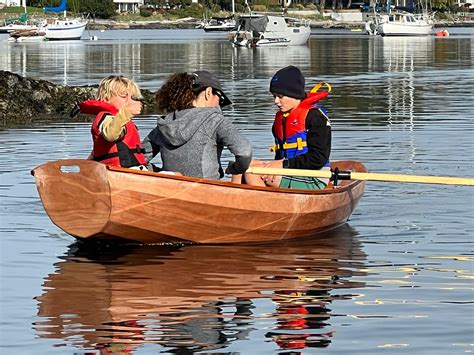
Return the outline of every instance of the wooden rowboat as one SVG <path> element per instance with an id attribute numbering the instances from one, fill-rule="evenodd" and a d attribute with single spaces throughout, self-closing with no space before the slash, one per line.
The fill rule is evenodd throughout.
<path id="1" fill-rule="evenodd" d="M 316 191 L 282 189 L 239 185 L 228 182 L 202 179 L 111 167 L 93 161 L 83 160 L 62 160 L 43 164 L 33 170 L 38 191 L 45 209 L 54 224 L 75 238 L 122 239 L 145 243 L 234 243 L 279 240 L 308 236 L 344 224 L 356 207 L 364 192 L 365 182 L 357 180 L 342 181 L 339 186 Z M 339 161 L 332 164 L 332 168 L 362 172 L 366 172 L 364 165 L 354 161 Z"/>

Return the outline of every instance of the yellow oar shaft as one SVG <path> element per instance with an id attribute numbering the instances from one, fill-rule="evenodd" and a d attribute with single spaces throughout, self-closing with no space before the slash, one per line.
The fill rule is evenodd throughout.
<path id="1" fill-rule="evenodd" d="M 398 174 L 375 173 L 350 172 L 351 179 L 356 180 L 361 180 L 380 181 L 391 182 L 414 183 L 438 184 L 457 185 L 461 185 L 474 186 L 474 178 L 445 177 L 441 176 L 400 175 Z M 305 176 L 307 177 L 330 178 L 332 177 L 332 172 L 327 170 L 314 170 L 292 169 L 273 168 L 251 167 L 246 171 L 249 173 L 267 175 Z"/>
<path id="2" fill-rule="evenodd" d="M 253 167 L 249 167 L 246 172 L 247 173 L 266 175 L 276 175 L 299 176 L 314 177 L 323 178 L 331 178 L 332 172 L 328 170 L 313 170 L 293 169 L 273 168 Z"/>

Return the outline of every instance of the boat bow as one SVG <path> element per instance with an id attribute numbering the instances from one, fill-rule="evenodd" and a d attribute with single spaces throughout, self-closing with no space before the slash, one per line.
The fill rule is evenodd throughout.
<path id="1" fill-rule="evenodd" d="M 111 211 L 111 197 L 106 166 L 93 161 L 83 160 L 62 160 L 44 164 L 31 171 L 35 178 L 38 191 L 45 209 L 54 224 L 73 236 L 83 238 L 99 234 L 105 227 L 109 219 Z"/>

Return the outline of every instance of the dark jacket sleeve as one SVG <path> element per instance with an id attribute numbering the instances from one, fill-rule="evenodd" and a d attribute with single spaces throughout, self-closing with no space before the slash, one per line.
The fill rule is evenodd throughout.
<path id="1" fill-rule="evenodd" d="M 226 174 L 241 174 L 245 172 L 249 166 L 252 159 L 252 147 L 248 139 L 241 135 L 241 134 L 229 119 L 224 118 L 220 124 L 216 131 L 218 144 L 226 146 L 235 157 L 235 162 L 230 162 L 226 170 Z"/>
<path id="2" fill-rule="evenodd" d="M 145 158 L 147 163 L 148 163 L 160 152 L 161 142 L 159 132 L 157 128 L 155 128 L 143 139 L 142 144 L 143 149 L 145 149 Z"/>
<path id="3" fill-rule="evenodd" d="M 331 127 L 328 119 L 319 109 L 315 108 L 309 111 L 307 116 L 305 125 L 308 131 L 307 136 L 307 142 L 308 152 L 304 154 L 288 159 L 288 168 L 299 169 L 321 169 L 329 159 L 331 148 Z"/>

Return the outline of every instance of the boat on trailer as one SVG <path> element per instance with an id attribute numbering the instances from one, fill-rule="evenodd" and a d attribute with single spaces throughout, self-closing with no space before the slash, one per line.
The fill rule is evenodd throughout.
<path id="1" fill-rule="evenodd" d="M 52 222 L 67 233 L 79 239 L 106 239 L 125 240 L 148 244 L 161 243 L 226 243 L 259 242 L 290 239 L 309 236 L 338 226 L 346 222 L 358 204 L 364 192 L 365 182 L 358 180 L 343 180 L 337 187 L 331 183 L 324 190 L 302 190 L 242 185 L 229 182 L 196 178 L 107 166 L 91 160 L 70 159 L 46 163 L 32 170 L 41 201 Z M 335 169 L 363 172 L 367 171 L 362 163 L 354 161 L 337 161 L 330 166 Z"/>

